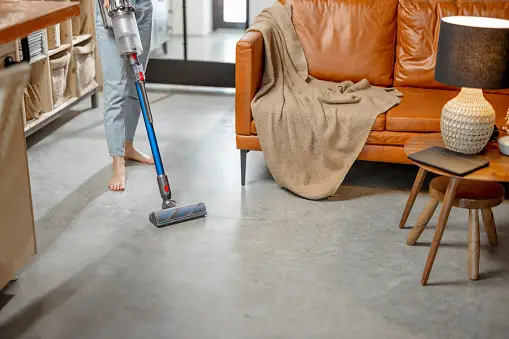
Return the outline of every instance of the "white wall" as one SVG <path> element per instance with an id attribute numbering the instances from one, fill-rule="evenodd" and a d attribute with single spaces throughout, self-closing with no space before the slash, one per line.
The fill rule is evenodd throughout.
<path id="1" fill-rule="evenodd" d="M 213 22 L 212 9 L 213 7 L 212 0 L 187 0 L 187 23 L 188 35 L 206 35 L 212 33 Z M 170 7 L 173 7 L 174 12 L 170 17 L 170 23 L 173 28 L 173 34 L 178 35 L 183 34 L 182 9 L 182 0 L 170 0 Z M 254 19 L 263 9 L 271 6 L 276 0 L 250 0 L 250 18 L 249 22 L 252 23 Z"/>
<path id="2" fill-rule="evenodd" d="M 187 29 L 188 35 L 198 35 L 198 36 L 210 34 L 212 31 L 213 26 L 212 5 L 212 0 L 186 0 L 187 9 L 186 7 L 187 17 Z M 173 9 L 173 13 L 170 16 L 170 24 L 173 29 L 173 34 L 178 35 L 183 34 L 182 0 L 170 0 L 170 5 Z"/>
<path id="3" fill-rule="evenodd" d="M 265 8 L 272 6 L 277 0 L 250 0 L 250 10 L 249 15 L 250 13 L 250 18 L 249 22 L 252 23 L 255 17 Z"/>

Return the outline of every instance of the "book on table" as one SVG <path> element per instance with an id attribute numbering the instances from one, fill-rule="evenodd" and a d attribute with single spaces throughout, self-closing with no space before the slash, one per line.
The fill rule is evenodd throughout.
<path id="1" fill-rule="evenodd" d="M 476 155 L 468 155 L 460 153 L 438 146 L 434 146 L 427 149 L 410 154 L 408 156 L 411 160 L 449 172 L 455 175 L 462 176 L 466 175 L 480 169 L 488 166 L 490 162 L 488 158 Z"/>

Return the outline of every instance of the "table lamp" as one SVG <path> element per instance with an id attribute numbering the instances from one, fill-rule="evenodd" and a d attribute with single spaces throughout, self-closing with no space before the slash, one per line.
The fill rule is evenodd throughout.
<path id="1" fill-rule="evenodd" d="M 441 132 L 445 146 L 450 150 L 465 154 L 476 154 L 482 151 L 489 141 L 494 130 L 495 120 L 495 112 L 492 106 L 483 96 L 483 90 L 509 88 L 509 20 L 482 17 L 462 16 L 451 16 L 442 18 L 439 36 L 435 73 L 435 80 L 444 84 L 456 87 L 462 87 L 461 92 L 444 106 L 441 117 Z"/>

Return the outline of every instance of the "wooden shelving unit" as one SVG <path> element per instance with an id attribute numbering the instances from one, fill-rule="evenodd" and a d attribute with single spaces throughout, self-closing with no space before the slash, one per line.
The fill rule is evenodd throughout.
<path id="1" fill-rule="evenodd" d="M 84 99 L 91 98 L 92 107 L 97 107 L 97 94 L 100 89 L 99 84 L 102 84 L 102 72 L 100 66 L 95 39 L 94 0 L 79 0 L 81 15 L 59 23 L 60 43 L 52 49 L 48 49 L 49 43 L 48 39 L 50 27 L 43 30 L 43 47 L 42 54 L 31 56 L 30 62 L 32 66 L 30 84 L 38 89 L 42 111 L 38 118 L 28 119 L 24 99 L 21 106 L 25 124 L 25 136 L 30 135 L 67 112 L 73 106 Z M 78 57 L 76 53 L 77 46 L 82 46 L 92 43 L 94 47 L 90 57 L 94 60 L 93 66 L 95 75 L 94 80 L 85 88 L 81 88 L 78 69 Z M 51 67 L 51 62 L 66 55 L 70 56 L 65 77 L 64 95 L 56 100 L 54 91 L 56 76 Z M 20 40 L 17 39 L 13 57 L 17 61 L 21 61 Z M 58 82 L 63 85 L 63 80 Z"/>
<path id="2" fill-rule="evenodd" d="M 92 36 L 91 34 L 80 34 L 82 35 L 73 36 L 72 41 L 73 46 L 85 41 L 89 40 Z"/>

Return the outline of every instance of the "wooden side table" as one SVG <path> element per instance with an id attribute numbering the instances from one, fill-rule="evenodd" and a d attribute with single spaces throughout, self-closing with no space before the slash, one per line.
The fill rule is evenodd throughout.
<path id="1" fill-rule="evenodd" d="M 438 200 L 443 202 L 439 216 L 434 236 L 421 281 L 423 285 L 427 284 L 432 267 L 434 261 L 444 232 L 451 209 L 455 203 L 460 207 L 462 199 L 458 196 L 457 200 L 457 193 L 461 192 L 458 187 L 464 187 L 463 181 L 476 181 L 478 185 L 489 184 L 491 182 L 509 182 L 509 158 L 500 153 L 497 145 L 492 143 L 488 145 L 480 155 L 490 160 L 489 166 L 474 172 L 463 177 L 459 177 L 434 167 L 415 162 L 413 163 L 420 167 L 400 222 L 400 228 L 404 227 L 428 171 L 442 176 L 446 178 L 436 182 L 435 188 L 430 188 L 430 191 L 434 191 Z M 440 134 L 426 134 L 428 135 L 419 136 L 412 138 L 405 144 L 405 151 L 407 155 L 426 149 L 433 146 L 444 146 L 442 139 Z M 428 217 L 430 218 L 436 208 L 435 203 L 430 203 L 424 212 L 425 214 L 420 221 L 423 223 Z M 477 234 L 475 230 L 476 212 L 472 212 L 473 233 Z M 472 205 L 470 209 L 474 210 L 482 209 L 483 202 L 479 202 L 481 205 Z M 418 227 L 413 234 L 414 237 L 420 235 L 421 230 Z M 486 211 L 486 218 L 490 217 Z M 477 244 L 477 240 L 472 240 Z"/>
<path id="2" fill-rule="evenodd" d="M 452 206 L 469 210 L 468 225 L 468 232 L 469 236 L 468 245 L 468 272 L 470 280 L 477 280 L 479 275 L 480 241 L 479 216 L 479 211 L 482 215 L 486 232 L 491 245 L 497 245 L 498 241 L 492 208 L 501 204 L 504 200 L 504 188 L 500 183 L 494 182 L 487 182 L 468 180 L 460 180 L 457 185 L 456 192 L 452 202 Z M 435 178 L 431 181 L 429 190 L 430 196 L 430 201 L 423 211 L 408 237 L 407 244 L 413 246 L 420 236 L 431 218 L 439 203 L 444 203 L 445 199 L 445 195 L 451 179 L 445 176 Z M 431 270 L 431 266 L 426 266 L 426 269 Z M 428 277 L 430 272 L 425 272 Z"/>

